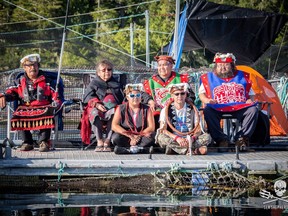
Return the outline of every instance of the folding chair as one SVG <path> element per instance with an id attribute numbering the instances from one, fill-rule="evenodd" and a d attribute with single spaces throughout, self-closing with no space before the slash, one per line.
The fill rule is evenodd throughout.
<path id="1" fill-rule="evenodd" d="M 241 126 L 239 121 L 236 119 L 230 114 L 225 113 L 225 114 L 222 115 L 223 123 L 223 131 L 228 137 L 231 142 L 235 141 L 235 137 L 236 133 L 240 130 Z M 258 102 L 258 106 L 259 112 L 262 112 L 264 110 L 265 106 L 267 106 L 266 113 L 265 113 L 267 116 L 269 120 L 270 118 L 271 102 Z"/>
<path id="2" fill-rule="evenodd" d="M 231 142 L 233 142 L 235 141 L 235 137 L 237 133 L 241 128 L 240 122 L 230 114 L 225 113 L 225 114 L 222 115 L 223 123 L 223 131 L 228 137 Z M 273 103 L 264 101 L 262 102 L 258 102 L 258 107 L 260 114 L 264 109 L 266 107 L 266 112 L 267 113 L 263 114 L 263 118 L 266 114 L 267 115 L 268 121 L 268 131 L 266 131 L 268 137 L 264 137 L 262 145 L 265 145 L 270 144 L 270 139 L 269 128 L 270 124 L 269 124 L 271 105 Z M 239 151 L 238 146 L 235 146 L 236 155 L 236 159 L 239 159 Z M 255 131 L 254 133 L 250 139 L 251 141 L 255 140 L 254 135 L 255 137 Z M 263 133 L 262 135 L 264 135 L 264 130 Z"/>

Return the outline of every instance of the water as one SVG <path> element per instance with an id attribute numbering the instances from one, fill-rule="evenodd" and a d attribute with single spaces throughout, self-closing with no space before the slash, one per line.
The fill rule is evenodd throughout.
<path id="1" fill-rule="evenodd" d="M 44 216 L 48 215 L 73 216 L 111 215 L 143 215 L 147 216 L 174 215 L 219 215 L 228 216 L 260 215 L 283 216 L 288 215 L 288 198 L 287 202 L 279 200 L 268 204 L 262 204 L 266 200 L 261 197 L 247 196 L 246 192 L 237 197 L 230 196 L 234 193 L 221 190 L 213 190 L 201 187 L 196 189 L 191 190 L 190 193 L 180 194 L 164 191 L 157 194 L 122 194 L 100 193 L 61 193 L 59 190 L 58 193 L 28 194 L 0 194 L 0 216 L 10 216 L 39 215 Z"/>
<path id="2" fill-rule="evenodd" d="M 228 165 L 214 171 L 202 170 L 177 170 L 173 169 L 169 172 L 132 176 L 119 175 L 115 176 L 73 177 L 62 178 L 48 177 L 11 176 L 7 177 L 3 176 L 0 185 L 0 216 L 46 215 L 52 216 L 77 215 L 81 216 L 104 215 L 126 216 L 131 215 L 156 216 L 204 215 L 238 216 L 251 215 L 288 216 L 288 191 L 286 185 L 282 184 L 288 177 L 268 176 L 252 176 L 246 177 L 236 172 L 226 170 L 230 167 Z"/>
<path id="3" fill-rule="evenodd" d="M 120 206 L 102 206 L 88 207 L 82 206 L 84 207 L 64 208 L 57 208 L 51 209 L 47 208 L 28 210 L 30 209 L 19 210 L 13 211 L 7 215 L 13 215 L 30 216 L 34 215 L 49 216 L 53 215 L 62 216 L 66 215 L 73 216 L 90 216 L 94 215 L 109 216 L 115 215 L 116 216 L 153 216 L 167 215 L 180 216 L 192 215 L 211 216 L 215 215 L 227 216 L 225 215 L 234 216 L 243 216 L 248 215 L 275 216 L 286 215 L 287 213 L 280 209 L 267 210 L 261 209 L 251 209 L 245 208 L 239 209 L 235 208 L 201 207 L 184 206 L 180 206 L 154 207 L 150 207 Z M 2 214 L 6 215 L 6 213 Z"/>

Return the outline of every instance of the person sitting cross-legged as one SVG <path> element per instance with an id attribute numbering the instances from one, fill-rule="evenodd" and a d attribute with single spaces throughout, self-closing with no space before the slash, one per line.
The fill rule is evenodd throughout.
<path id="1" fill-rule="evenodd" d="M 169 88 L 174 84 L 183 83 L 189 83 L 189 74 L 180 74 L 174 71 L 173 70 L 173 65 L 175 64 L 175 60 L 171 56 L 163 55 L 154 57 L 157 62 L 157 74 L 155 74 L 150 78 L 144 81 L 144 90 L 153 98 L 148 98 L 144 100 L 150 107 L 152 109 L 155 121 L 155 126 L 157 130 L 159 127 L 159 117 L 161 110 L 165 105 L 171 101 L 171 96 L 169 92 Z M 190 87 L 187 96 L 187 100 L 194 102 L 195 98 L 195 94 Z"/>
<path id="2" fill-rule="evenodd" d="M 155 130 L 155 125 L 152 111 L 148 105 L 141 103 L 141 93 L 143 90 L 143 84 L 127 84 L 125 87 L 125 91 L 127 102 L 118 106 L 116 109 L 112 122 L 112 128 L 113 132 L 112 138 L 112 142 L 115 147 L 113 152 L 116 154 L 131 153 L 146 152 L 145 150 L 154 144 Z"/>
<path id="3" fill-rule="evenodd" d="M 189 101 L 187 101 L 187 97 L 189 85 L 185 83 L 171 85 L 170 90 L 172 101 L 165 106 L 161 111 L 159 120 L 160 124 L 160 127 L 157 132 L 156 138 L 156 142 L 164 149 L 166 154 L 179 154 L 188 155 L 192 154 L 201 155 L 207 154 L 207 145 L 211 142 L 211 138 L 209 134 L 205 133 L 201 134 L 200 120 L 198 111 L 196 107 Z"/>

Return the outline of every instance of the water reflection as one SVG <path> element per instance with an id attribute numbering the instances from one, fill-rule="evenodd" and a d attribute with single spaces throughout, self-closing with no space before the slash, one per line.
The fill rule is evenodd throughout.
<path id="1" fill-rule="evenodd" d="M 95 207 L 80 207 L 58 208 L 50 209 L 46 208 L 29 210 L 31 209 L 19 210 L 14 210 L 10 212 L 0 212 L 4 216 L 53 216 L 118 216 L 171 216 L 199 216 L 249 216 L 253 215 L 270 216 L 284 216 L 288 214 L 286 210 L 280 209 L 256 209 L 240 208 L 210 207 L 196 207 L 186 206 L 164 207 L 151 207 L 117 206 L 113 206 L 107 207 L 97 206 Z"/>
<path id="2" fill-rule="evenodd" d="M 219 215 L 228 216 L 261 215 L 281 216 L 288 215 L 288 204 L 280 201 L 270 206 L 263 205 L 263 198 L 259 197 L 255 197 L 239 196 L 238 198 L 228 197 L 210 197 L 190 195 L 175 195 L 171 196 L 155 195 L 127 194 L 101 194 L 97 193 L 93 194 L 65 193 L 48 193 L 44 194 L 2 194 L 0 198 L 0 216 L 22 216 L 27 215 L 40 216 L 62 216 L 66 215 L 73 216 L 90 216 L 99 215 L 104 216 L 108 215 L 127 216 L 139 216 L 137 215 L 149 216 L 188 215 Z"/>

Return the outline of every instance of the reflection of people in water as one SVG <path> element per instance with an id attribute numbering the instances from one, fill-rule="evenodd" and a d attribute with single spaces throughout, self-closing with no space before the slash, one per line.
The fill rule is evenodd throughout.
<path id="1" fill-rule="evenodd" d="M 93 209 L 89 207 L 81 207 L 81 216 L 110 216 L 114 215 L 121 216 L 156 216 L 155 210 L 154 208 L 138 207 L 130 206 L 132 207 L 126 206 L 96 206 L 93 213 Z"/>
<path id="2" fill-rule="evenodd" d="M 129 210 L 127 212 L 119 213 L 118 212 L 117 216 L 156 216 L 155 210 L 154 208 L 140 207 L 136 207 L 132 206 L 127 208 L 129 208 Z"/>
<path id="3" fill-rule="evenodd" d="M 175 216 L 188 216 L 192 215 L 192 216 L 196 215 L 207 216 L 213 216 L 215 215 L 211 213 L 211 209 L 210 207 L 202 206 L 198 207 L 186 206 L 176 206 L 170 209 L 166 207 L 165 212 L 163 211 L 160 213 L 158 214 L 166 213 L 170 213 L 170 215 Z M 231 216 L 230 214 L 220 215 L 223 216 Z"/>
<path id="4" fill-rule="evenodd" d="M 91 216 L 91 212 L 92 212 L 90 208 L 88 207 L 81 207 L 80 210 L 80 216 Z"/>
<path id="5" fill-rule="evenodd" d="M 80 209 L 80 216 L 154 216 L 158 215 L 185 216 L 195 215 L 206 216 L 234 216 L 241 215 L 245 216 L 260 215 L 266 216 L 275 215 L 279 215 L 283 214 L 284 209 L 268 209 L 238 208 L 233 208 L 229 205 L 226 207 L 208 206 L 202 206 L 198 207 L 188 206 L 158 207 L 157 208 L 151 207 L 117 206 L 98 206 L 94 208 L 90 207 L 81 207 Z M 41 209 L 37 209 L 33 210 L 28 209 L 22 210 L 18 212 L 17 216 L 47 216 L 54 215 L 61 216 L 68 215 L 64 208 L 56 208 L 54 209 L 45 208 Z M 0 209 L 0 215 L 7 215 L 2 213 Z M 75 211 L 78 213 L 79 211 Z"/>
<path id="6" fill-rule="evenodd" d="M 282 212 L 276 211 L 275 213 L 274 210 L 270 209 L 252 208 L 242 208 L 236 207 L 238 208 L 232 208 L 227 205 L 227 207 L 207 207 L 211 216 L 235 216 L 239 215 L 248 216 L 258 215 L 265 216 L 272 216 L 270 215 L 280 216 Z M 281 209 L 282 211 L 284 210 L 282 209 Z"/>
<path id="7" fill-rule="evenodd" d="M 111 206 L 98 206 L 94 208 L 95 209 L 88 207 L 81 207 L 81 211 L 80 216 L 111 216 L 114 214 L 112 213 L 113 207 Z"/>
<path id="8" fill-rule="evenodd" d="M 112 207 L 108 206 L 99 206 L 95 208 L 95 212 L 94 215 L 97 216 L 95 215 L 100 216 L 106 216 L 110 215 L 108 216 L 112 215 Z"/>
<path id="9" fill-rule="evenodd" d="M 48 208 L 45 208 L 41 209 L 33 210 L 27 209 L 19 211 L 19 216 L 34 216 L 36 215 L 39 216 L 37 215 L 42 216 L 50 216 L 50 209 Z"/>

